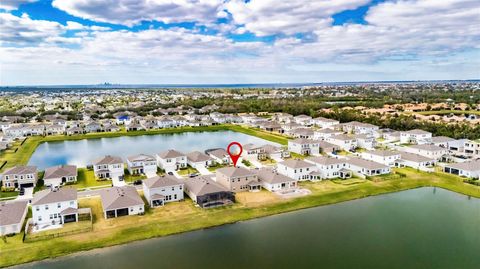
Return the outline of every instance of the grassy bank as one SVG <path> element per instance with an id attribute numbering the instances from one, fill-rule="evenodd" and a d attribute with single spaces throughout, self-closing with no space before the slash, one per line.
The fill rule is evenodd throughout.
<path id="1" fill-rule="evenodd" d="M 0 251 L 1 255 L 0 266 L 5 266 L 60 256 L 79 251 L 120 244 L 138 240 L 168 235 L 226 224 L 261 217 L 317 206 L 331 204 L 376 195 L 421 187 L 434 186 L 443 188 L 475 197 L 480 198 L 480 187 L 463 183 L 461 179 L 455 176 L 437 173 L 429 174 L 410 169 L 399 169 L 407 177 L 400 179 L 391 179 L 376 181 L 360 181 L 355 184 L 338 184 L 330 181 L 301 183 L 302 187 L 310 189 L 312 193 L 308 196 L 287 200 L 279 199 L 273 194 L 266 191 L 255 193 L 237 193 L 237 203 L 231 207 L 205 210 L 193 206 L 190 200 L 168 204 L 167 206 L 155 209 L 149 209 L 145 216 L 131 216 L 107 220 L 103 219 L 101 211 L 100 200 L 96 198 L 80 199 L 80 206 L 92 208 L 94 223 L 92 232 L 56 238 L 51 240 L 29 243 L 22 243 L 22 234 L 7 238 L 7 242 L 0 241 Z"/>
<path id="2" fill-rule="evenodd" d="M 439 110 L 437 111 L 433 110 L 431 111 L 425 111 L 415 112 L 415 113 L 423 115 L 447 115 L 451 114 L 458 115 L 467 114 L 471 114 L 480 115 L 480 111 L 472 110 L 465 111 L 461 110 Z"/>

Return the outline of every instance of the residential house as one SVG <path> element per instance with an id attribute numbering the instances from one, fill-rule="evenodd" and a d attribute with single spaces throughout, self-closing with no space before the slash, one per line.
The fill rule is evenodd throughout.
<path id="1" fill-rule="evenodd" d="M 230 156 L 226 150 L 221 148 L 219 149 L 206 150 L 206 154 L 213 158 L 214 162 L 215 162 L 219 164 L 229 164 L 232 162 Z"/>
<path id="2" fill-rule="evenodd" d="M 455 141 L 455 139 L 449 137 L 443 136 L 437 136 L 431 138 L 431 143 L 436 146 L 442 147 L 448 149 L 449 149 L 449 143 L 451 143 Z"/>
<path id="3" fill-rule="evenodd" d="M 32 187 L 36 186 L 37 180 L 37 166 L 16 166 L 11 168 L 6 169 L 2 176 L 2 183 L 3 187 L 8 188 L 16 188 L 14 189 L 21 188 Z"/>
<path id="4" fill-rule="evenodd" d="M 47 125 L 45 128 L 45 134 L 48 135 L 59 135 L 64 134 L 66 129 L 64 125 L 53 124 L 51 125 Z"/>
<path id="5" fill-rule="evenodd" d="M 101 124 L 97 122 L 92 121 L 92 122 L 87 123 L 84 127 L 84 131 L 87 133 L 102 132 L 103 132 L 103 128 Z"/>
<path id="6" fill-rule="evenodd" d="M 34 224 L 39 230 L 43 229 L 42 225 L 48 227 L 51 225 L 57 225 L 72 222 L 78 222 L 78 214 L 77 191 L 75 188 L 63 187 L 65 188 L 56 188 L 43 190 L 35 193 L 32 202 L 32 219 Z"/>
<path id="7" fill-rule="evenodd" d="M 388 174 L 391 172 L 391 168 L 389 166 L 369 160 L 367 160 L 355 157 L 352 157 L 347 159 L 347 163 L 346 167 L 347 169 L 353 171 L 355 174 L 359 175 L 368 176 L 374 176 L 379 175 Z"/>
<path id="8" fill-rule="evenodd" d="M 250 170 L 243 167 L 225 167 L 216 170 L 216 181 L 224 186 L 229 190 L 233 192 L 250 191 L 256 191 L 260 190 L 261 186 L 259 182 L 255 171 Z"/>
<path id="9" fill-rule="evenodd" d="M 313 139 L 314 135 L 314 131 L 310 128 L 299 128 L 291 130 L 288 133 L 289 135 L 294 137 L 296 138 Z"/>
<path id="10" fill-rule="evenodd" d="M 373 150 L 376 146 L 377 144 L 376 140 L 373 136 L 364 134 L 356 134 L 352 136 L 354 137 L 354 138 L 357 142 L 357 147 L 362 148 L 369 150 Z"/>
<path id="11" fill-rule="evenodd" d="M 133 175 L 145 174 L 148 177 L 152 177 L 156 176 L 157 170 L 157 165 L 155 157 L 154 157 L 150 155 L 142 154 L 137 154 L 139 155 L 135 155 L 127 157 L 127 168 L 130 174 Z"/>
<path id="12" fill-rule="evenodd" d="M 122 216 L 135 215 L 139 215 L 144 214 L 144 203 L 142 199 L 134 186 L 124 186 L 122 187 L 114 187 L 100 190 L 101 201 L 105 219 L 114 218 Z"/>
<path id="13" fill-rule="evenodd" d="M 45 186 L 56 187 L 68 183 L 73 183 L 77 181 L 77 175 L 78 177 L 77 168 L 75 165 L 60 165 L 52 167 L 46 168 L 43 179 Z"/>
<path id="14" fill-rule="evenodd" d="M 415 130 L 404 131 L 400 132 L 400 143 L 405 144 L 426 144 L 431 143 L 432 139 L 432 133 L 423 130 L 417 129 L 413 129 Z"/>
<path id="15" fill-rule="evenodd" d="M 338 120 L 335 120 L 322 117 L 318 117 L 313 119 L 313 124 L 323 129 L 332 129 L 334 125 L 336 125 L 340 123 Z"/>
<path id="16" fill-rule="evenodd" d="M 201 167 L 208 167 L 214 164 L 214 159 L 208 155 L 204 153 L 198 151 L 194 151 L 187 154 L 187 164 L 194 168 Z"/>
<path id="17" fill-rule="evenodd" d="M 315 157 L 310 157 L 305 159 L 306 162 L 314 164 L 319 175 L 319 179 L 348 178 L 352 177 L 352 172 L 346 169 L 346 159 L 332 158 L 330 157 L 319 156 Z"/>
<path id="18" fill-rule="evenodd" d="M 341 149 L 347 151 L 352 151 L 356 149 L 358 147 L 357 140 L 352 136 L 344 134 L 339 134 L 341 135 L 336 135 L 328 137 L 324 140 L 327 142 L 337 146 Z"/>
<path id="19" fill-rule="evenodd" d="M 66 131 L 66 134 L 69 135 L 74 135 L 81 134 L 85 133 L 84 129 L 81 127 L 75 126 L 71 126 L 73 127 L 69 127 Z"/>
<path id="20" fill-rule="evenodd" d="M 175 177 L 170 175 L 166 175 L 162 176 L 157 176 L 143 180 L 143 189 L 144 195 L 146 199 L 151 207 L 163 206 L 166 202 L 180 201 L 184 199 L 184 183 Z"/>
<path id="21" fill-rule="evenodd" d="M 400 159 L 396 161 L 396 166 L 399 167 L 409 167 L 417 169 L 424 171 L 431 172 L 434 170 L 432 169 L 436 162 L 436 158 L 430 158 L 420 155 L 412 153 L 405 152 L 401 152 L 401 157 Z"/>
<path id="22" fill-rule="evenodd" d="M 295 153 L 305 155 L 318 155 L 320 154 L 319 143 L 316 141 L 307 139 L 299 138 L 297 139 L 288 141 L 288 150 Z"/>
<path id="23" fill-rule="evenodd" d="M 123 161 L 120 157 L 109 155 L 107 155 L 94 161 L 93 168 L 94 166 L 94 173 L 97 178 L 102 179 L 123 179 L 124 175 L 124 165 Z"/>
<path id="24" fill-rule="evenodd" d="M 406 152 L 417 154 L 426 157 L 430 158 L 434 158 L 436 160 L 440 160 L 449 154 L 449 150 L 445 148 L 437 146 L 430 144 L 416 144 L 418 145 L 413 145 L 406 147 L 399 148 L 402 150 Z"/>
<path id="25" fill-rule="evenodd" d="M 294 122 L 301 125 L 306 126 L 311 126 L 313 125 L 313 121 L 312 117 L 305 115 L 299 115 L 294 117 Z"/>
<path id="26" fill-rule="evenodd" d="M 268 168 L 262 168 L 257 171 L 257 176 L 259 181 L 265 189 L 272 192 L 296 189 L 297 187 L 297 180 L 286 176 Z"/>
<path id="27" fill-rule="evenodd" d="M 361 155 L 363 159 L 369 160 L 386 165 L 391 167 L 395 166 L 397 159 L 398 161 L 401 157 L 401 153 L 397 151 L 383 150 L 369 150 L 371 151 L 362 152 Z"/>
<path id="28" fill-rule="evenodd" d="M 7 235 L 20 233 L 22 229 L 24 221 L 28 211 L 28 200 L 16 200 L 12 201 L 0 202 L 0 236 L 4 236 Z"/>
<path id="29" fill-rule="evenodd" d="M 200 177 L 189 178 L 184 181 L 185 185 L 185 193 L 197 204 L 201 207 L 204 208 L 216 207 L 231 204 L 235 202 L 235 198 L 234 193 L 224 186 L 214 181 L 210 177 L 204 176 L 198 176 Z"/>
<path id="30" fill-rule="evenodd" d="M 329 143 L 325 141 L 318 141 L 319 149 L 320 149 L 320 153 L 325 153 L 329 154 L 330 153 L 334 154 L 341 149 L 340 148 L 340 147 L 336 145 Z"/>
<path id="31" fill-rule="evenodd" d="M 316 165 L 302 160 L 292 159 L 281 162 L 277 164 L 277 172 L 281 174 L 299 181 L 309 180 L 320 179 L 320 176 L 315 174 L 317 171 Z"/>
<path id="32" fill-rule="evenodd" d="M 342 134 L 342 131 L 340 131 L 332 129 L 321 129 L 319 130 L 314 130 L 314 132 L 313 139 L 318 140 L 324 140 L 329 137 Z"/>
<path id="33" fill-rule="evenodd" d="M 464 147 L 464 154 L 470 157 L 472 157 L 476 158 L 480 157 L 480 142 L 468 140 L 468 141 L 465 142 Z"/>
<path id="34" fill-rule="evenodd" d="M 168 172 L 168 171 L 172 171 L 184 168 L 188 167 L 187 166 L 187 157 L 185 154 L 175 150 L 167 150 L 156 155 L 157 165 L 160 168 Z"/>
<path id="35" fill-rule="evenodd" d="M 343 131 L 348 133 L 355 134 L 360 134 L 373 135 L 375 132 L 379 130 L 379 127 L 375 125 L 367 123 L 358 122 L 356 121 L 351 121 L 353 122 L 344 123 L 343 126 Z"/>
<path id="36" fill-rule="evenodd" d="M 444 167 L 444 172 L 464 177 L 478 179 L 480 178 L 480 160 L 471 160 L 462 163 L 458 163 L 448 164 Z"/>

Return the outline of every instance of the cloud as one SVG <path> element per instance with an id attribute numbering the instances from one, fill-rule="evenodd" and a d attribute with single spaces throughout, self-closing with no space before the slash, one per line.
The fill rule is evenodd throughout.
<path id="1" fill-rule="evenodd" d="M 252 0 L 247 2 L 242 0 L 233 0 L 226 3 L 225 7 L 232 16 L 235 23 L 240 25 L 244 25 L 245 29 L 259 36 L 273 35 L 280 33 L 290 35 L 298 33 L 304 33 L 326 28 L 330 26 L 332 22 L 331 16 L 342 11 L 356 8 L 366 4 L 371 0 L 337 0 L 333 1 L 317 0 L 293 1 L 257 0 Z"/>
<path id="2" fill-rule="evenodd" d="M 0 13 L 0 40 L 2 44 L 9 43 L 14 45 L 37 44 L 46 41 L 46 39 L 57 36 L 63 31 L 63 25 L 57 22 L 42 20 L 32 20 L 27 14 L 23 14 L 20 18 L 8 13 Z"/>
<path id="3" fill-rule="evenodd" d="M 30 3 L 38 1 L 39 0 L 3 0 L 1 1 L 0 2 L 0 9 L 10 10 L 14 10 L 18 9 L 19 6 L 23 4 Z"/>
<path id="4" fill-rule="evenodd" d="M 100 22 L 105 22 L 130 26 L 140 23 L 142 21 L 152 21 L 154 20 L 166 23 L 193 22 L 206 23 L 215 21 L 218 16 L 225 16 L 221 11 L 222 0 L 158 0 L 154 1 L 148 0 L 105 0 L 101 1 L 93 0 L 53 0 L 52 5 L 57 8 L 77 17 Z"/>

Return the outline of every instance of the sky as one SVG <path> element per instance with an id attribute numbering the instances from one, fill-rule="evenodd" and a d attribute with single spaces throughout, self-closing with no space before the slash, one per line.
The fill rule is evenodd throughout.
<path id="1" fill-rule="evenodd" d="M 0 86 L 33 85 L 69 85 L 109 83 L 118 84 L 226 84 L 249 83 L 296 83 L 366 81 L 476 79 L 480 78 L 480 2 L 476 0 L 306 0 L 299 1 L 265 0 L 0 0 Z"/>

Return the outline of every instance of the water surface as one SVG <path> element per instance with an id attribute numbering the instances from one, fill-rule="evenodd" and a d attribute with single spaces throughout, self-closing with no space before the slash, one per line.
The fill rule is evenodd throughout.
<path id="1" fill-rule="evenodd" d="M 179 269 L 190 268 L 229 269 L 242 268 L 384 268 L 459 269 L 480 268 L 480 200 L 435 188 L 418 189 L 293 212 L 209 229 L 132 243 L 120 246 L 90 251 L 66 257 L 21 266 L 17 268 L 54 269 L 113 268 L 117 269 L 138 268 L 170 268 Z"/>

